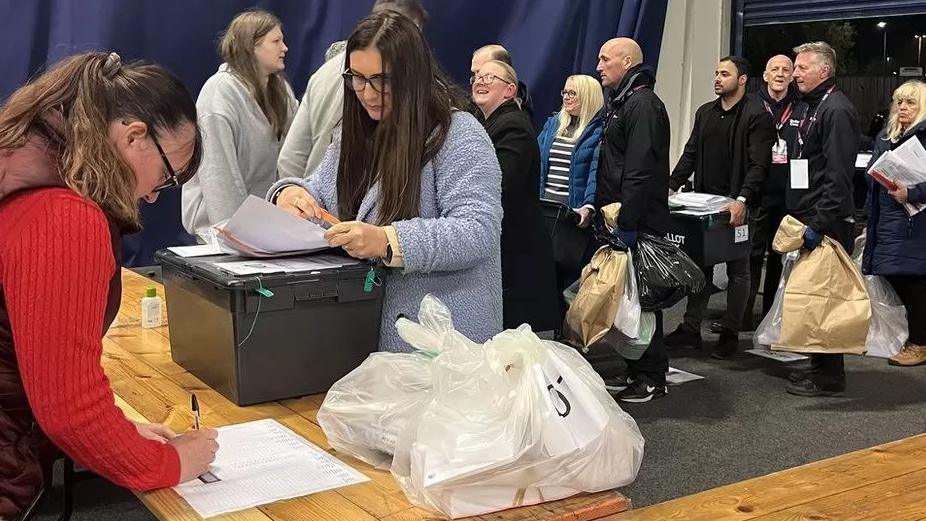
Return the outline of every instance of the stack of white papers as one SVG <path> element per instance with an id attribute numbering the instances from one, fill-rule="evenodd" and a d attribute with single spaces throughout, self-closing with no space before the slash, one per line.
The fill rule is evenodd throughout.
<path id="1" fill-rule="evenodd" d="M 888 151 L 881 155 L 868 171 L 869 176 L 890 190 L 899 185 L 910 186 L 926 182 L 926 152 L 919 140 L 913 137 L 894 150 Z M 904 207 L 909 216 L 913 216 L 926 208 L 926 204 L 904 203 Z"/>
<path id="2" fill-rule="evenodd" d="M 272 257 L 313 252 L 329 248 L 328 242 L 324 237 L 325 229 L 313 222 L 292 215 L 270 203 L 250 194 L 245 201 L 228 222 L 221 226 L 216 226 L 216 236 L 223 249 L 229 252 L 249 257 Z"/>
<path id="3" fill-rule="evenodd" d="M 273 420 L 262 420 L 253 422 L 218 428 L 218 441 L 220 448 L 210 469 L 209 483 L 196 479 L 173 488 L 204 518 L 367 481 L 367 477 Z"/>
<path id="4" fill-rule="evenodd" d="M 684 209 L 676 212 L 692 215 L 707 215 L 721 212 L 729 204 L 733 202 L 731 198 L 719 195 L 694 192 L 679 192 L 669 196 L 669 202 L 671 206 L 680 207 Z"/>

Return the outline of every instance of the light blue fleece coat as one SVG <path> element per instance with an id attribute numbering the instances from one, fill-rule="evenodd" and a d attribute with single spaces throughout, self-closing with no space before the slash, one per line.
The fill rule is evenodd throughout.
<path id="1" fill-rule="evenodd" d="M 426 294 L 433 294 L 449 307 L 456 330 L 481 344 L 502 330 L 502 290 L 500 261 L 501 207 L 501 172 L 492 144 L 480 123 L 469 113 L 455 112 L 445 143 L 435 157 L 421 169 L 420 217 L 391 223 L 397 232 L 404 268 L 385 270 L 385 290 L 379 347 L 381 351 L 408 352 L 412 348 L 398 336 L 395 323 L 400 314 L 416 320 L 420 302 Z M 297 184 L 306 188 L 326 210 L 337 215 L 336 176 L 341 143 L 340 136 L 336 135 L 316 173 L 310 179 L 284 178 L 271 187 L 268 197 L 284 185 Z M 377 202 L 379 187 L 375 183 L 360 204 L 357 220 L 378 224 Z"/>

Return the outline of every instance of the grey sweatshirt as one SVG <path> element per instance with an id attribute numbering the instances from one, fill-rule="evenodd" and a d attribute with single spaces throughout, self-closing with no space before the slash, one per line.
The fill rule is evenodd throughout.
<path id="1" fill-rule="evenodd" d="M 278 165 L 280 177 L 299 177 L 308 178 L 320 165 L 327 149 L 331 143 L 333 130 L 341 122 L 344 96 L 344 82 L 342 75 L 345 65 L 345 52 L 342 51 L 323 64 L 309 80 L 303 98 L 279 156 Z"/>
<path id="2" fill-rule="evenodd" d="M 276 164 L 282 140 L 277 140 L 268 120 L 242 81 L 228 71 L 227 64 L 223 64 L 215 75 L 206 81 L 196 101 L 199 123 L 203 136 L 203 159 L 197 174 L 182 188 L 182 223 L 188 232 L 196 234 L 230 217 L 251 193 L 262 198 L 277 178 Z M 288 129 L 296 110 L 297 102 L 288 84 L 286 84 L 289 100 Z"/>

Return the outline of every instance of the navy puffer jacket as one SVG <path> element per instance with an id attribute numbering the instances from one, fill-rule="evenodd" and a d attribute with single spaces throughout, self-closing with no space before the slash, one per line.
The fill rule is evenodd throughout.
<path id="1" fill-rule="evenodd" d="M 910 217 L 905 209 L 891 197 L 886 189 L 876 182 L 870 182 L 867 205 L 869 210 L 868 226 L 863 261 L 863 272 L 867 274 L 880 275 L 926 275 L 926 210 Z M 883 131 L 877 138 L 871 165 L 882 154 L 897 147 L 914 136 L 926 146 L 926 120 L 907 131 L 897 143 L 890 142 Z M 908 188 L 908 203 L 926 203 L 926 182 Z"/>

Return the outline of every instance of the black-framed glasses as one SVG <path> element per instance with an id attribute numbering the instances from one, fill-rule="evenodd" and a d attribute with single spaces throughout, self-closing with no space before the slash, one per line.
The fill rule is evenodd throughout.
<path id="1" fill-rule="evenodd" d="M 564 98 L 574 98 L 577 96 L 577 92 L 574 90 L 567 90 L 565 89 L 561 91 L 561 96 Z"/>
<path id="2" fill-rule="evenodd" d="M 163 149 L 156 138 L 153 134 L 151 136 L 156 148 L 159 153 L 164 165 L 167 178 L 165 182 L 155 187 L 152 191 L 153 194 L 171 188 L 178 186 L 180 183 L 179 178 L 171 165 Z"/>
<path id="3" fill-rule="evenodd" d="M 497 79 L 509 85 L 514 85 L 514 83 L 505 79 L 490 73 L 479 75 L 472 75 L 470 78 L 470 84 L 472 85 L 477 83 L 485 85 L 490 85 Z"/>
<path id="4" fill-rule="evenodd" d="M 348 69 L 342 75 L 348 88 L 356 92 L 362 92 L 368 83 L 372 87 L 374 91 L 381 94 L 389 91 L 390 85 L 390 77 L 387 75 L 375 75 L 369 78 L 353 72 Z"/>

